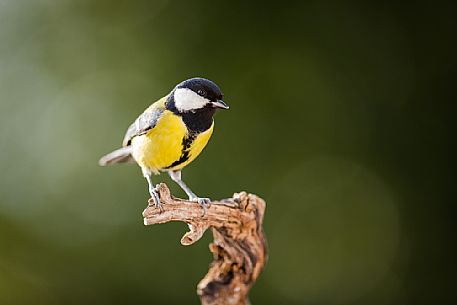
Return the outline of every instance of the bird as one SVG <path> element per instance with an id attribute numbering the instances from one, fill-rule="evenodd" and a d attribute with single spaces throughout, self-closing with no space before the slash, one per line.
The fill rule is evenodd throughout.
<path id="1" fill-rule="evenodd" d="M 104 166 L 120 163 L 129 163 L 136 162 L 139 166 L 148 183 L 148 188 L 151 199 L 158 208 L 162 209 L 158 187 L 153 185 L 153 176 L 166 171 L 171 179 L 178 184 L 187 195 L 190 201 L 197 202 L 205 207 L 210 203 L 210 199 L 205 197 L 198 197 L 186 184 L 182 179 L 182 169 L 194 160 L 202 151 L 207 144 L 212 135 L 214 127 L 214 121 L 213 117 L 217 109 L 230 109 L 223 99 L 224 95 L 216 84 L 210 80 L 199 77 L 194 77 L 181 82 L 174 87 L 169 94 L 161 98 L 149 106 L 128 128 L 123 140 L 122 147 L 103 156 L 99 161 L 99 165 Z"/>

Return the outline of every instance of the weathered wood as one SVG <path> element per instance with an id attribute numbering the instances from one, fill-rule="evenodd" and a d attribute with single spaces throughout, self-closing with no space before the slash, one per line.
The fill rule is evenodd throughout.
<path id="1" fill-rule="evenodd" d="M 197 286 L 197 292 L 203 305 L 249 305 L 248 292 L 259 276 L 267 260 L 266 242 L 262 226 L 266 202 L 257 196 L 243 192 L 234 194 L 233 198 L 220 201 L 214 201 L 205 210 L 200 204 L 172 197 L 167 186 L 162 183 L 158 188 L 162 204 L 162 211 L 154 205 L 149 205 L 143 212 L 145 226 L 175 221 L 187 222 L 190 230 L 181 239 L 182 245 L 190 245 L 199 240 L 209 227 L 213 233 L 214 241 L 209 246 L 214 258 L 206 275 Z"/>

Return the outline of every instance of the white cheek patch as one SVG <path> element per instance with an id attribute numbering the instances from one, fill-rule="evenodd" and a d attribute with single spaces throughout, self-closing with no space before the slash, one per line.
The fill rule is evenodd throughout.
<path id="1" fill-rule="evenodd" d="M 203 107 L 211 101 L 199 95 L 193 91 L 189 89 L 185 88 L 177 88 L 174 93 L 174 99 L 176 108 L 181 111 L 189 111 L 199 109 Z"/>

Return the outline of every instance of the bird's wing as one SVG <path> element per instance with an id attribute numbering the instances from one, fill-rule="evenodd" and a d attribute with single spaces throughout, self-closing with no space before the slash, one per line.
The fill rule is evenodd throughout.
<path id="1" fill-rule="evenodd" d="M 165 103 L 167 99 L 167 96 L 154 103 L 143 112 L 129 127 L 124 137 L 123 144 L 124 147 L 130 145 L 133 138 L 140 135 L 144 134 L 156 126 L 157 122 L 162 115 L 165 110 Z"/>

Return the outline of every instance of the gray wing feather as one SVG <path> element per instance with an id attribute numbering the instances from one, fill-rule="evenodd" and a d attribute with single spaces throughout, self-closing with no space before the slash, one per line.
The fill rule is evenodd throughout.
<path id="1" fill-rule="evenodd" d="M 134 161 L 133 158 L 131 154 L 132 150 L 132 147 L 128 146 L 129 147 L 123 147 L 112 152 L 102 157 L 99 161 L 99 165 L 104 166 L 119 163 L 124 163 L 128 162 L 129 163 Z"/>
<path id="2" fill-rule="evenodd" d="M 146 111 L 137 118 L 134 123 L 130 125 L 125 135 L 123 142 L 123 147 L 131 145 L 131 140 L 135 137 L 147 133 L 151 129 L 155 127 L 159 118 L 160 118 L 164 111 L 164 109 L 157 108 L 152 111 Z"/>

